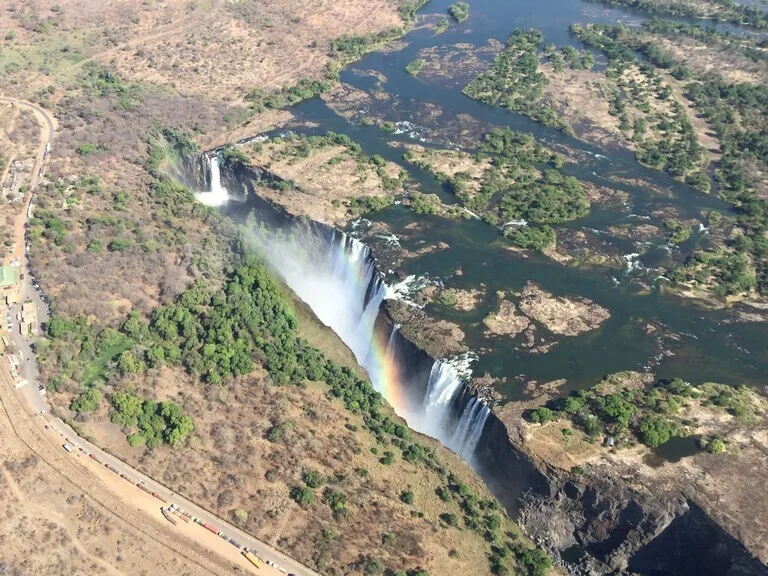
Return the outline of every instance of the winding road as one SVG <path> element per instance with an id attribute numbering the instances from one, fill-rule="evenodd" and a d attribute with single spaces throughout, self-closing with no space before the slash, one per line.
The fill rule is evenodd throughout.
<path id="1" fill-rule="evenodd" d="M 234 571 L 275 576 L 290 574 L 298 576 L 320 576 L 316 572 L 181 496 L 95 445 L 81 438 L 64 422 L 52 415 L 44 392 L 39 389 L 40 378 L 32 344 L 20 330 L 14 328 L 10 335 L 19 362 L 14 367 L 8 354 L 0 364 L 0 403 L 15 435 L 36 454 L 95 501 L 135 529 L 214 574 L 226 574 Z M 39 324 L 47 320 L 46 306 L 29 273 L 25 247 L 25 224 L 57 126 L 56 120 L 51 113 L 32 103 L 0 95 L 0 102 L 31 110 L 41 124 L 40 145 L 23 210 L 16 222 L 16 247 L 10 260 L 17 260 L 24 278 L 21 290 L 21 301 L 33 301 L 37 306 Z M 188 522 L 177 513 L 175 526 L 163 517 L 160 509 L 171 504 L 185 515 L 215 528 L 216 533 L 195 522 Z M 246 547 L 262 561 L 260 568 L 255 568 L 240 552 Z M 17 305 L 11 309 L 14 319 L 22 308 Z M 64 450 L 64 443 L 71 448 L 71 452 Z"/>

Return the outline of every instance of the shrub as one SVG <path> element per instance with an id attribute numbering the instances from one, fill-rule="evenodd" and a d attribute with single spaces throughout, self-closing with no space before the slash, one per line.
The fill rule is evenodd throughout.
<path id="1" fill-rule="evenodd" d="M 642 443 L 652 448 L 655 448 L 667 442 L 671 437 L 677 433 L 677 428 L 673 423 L 654 416 L 646 416 L 641 420 L 639 428 L 639 436 Z"/>
<path id="2" fill-rule="evenodd" d="M 323 484 L 324 480 L 322 475 L 318 471 L 314 470 L 307 470 L 303 475 L 303 479 L 306 485 L 311 488 L 319 488 Z"/>
<path id="3" fill-rule="evenodd" d="M 722 453 L 726 451 L 726 447 L 725 443 L 723 439 L 719 437 L 713 437 L 711 438 L 701 438 L 699 441 L 699 445 L 701 449 L 711 454 L 717 454 Z"/>
<path id="4" fill-rule="evenodd" d="M 405 71 L 413 76 L 417 76 L 421 71 L 425 63 L 425 61 L 421 59 L 416 59 L 411 62 L 405 67 Z"/>
<path id="5" fill-rule="evenodd" d="M 522 248 L 531 249 L 542 252 L 556 243 L 556 231 L 547 225 L 538 227 L 509 227 L 505 229 L 504 234 L 512 243 Z"/>
<path id="6" fill-rule="evenodd" d="M 518 552 L 516 560 L 518 568 L 520 574 L 525 574 L 529 576 L 546 576 L 548 571 L 552 566 L 552 561 L 546 553 L 539 549 L 526 549 Z"/>
<path id="7" fill-rule="evenodd" d="M 298 504 L 304 508 L 311 506 L 314 502 L 314 492 L 311 488 L 304 486 L 294 486 L 290 492 L 290 497 Z"/>
<path id="8" fill-rule="evenodd" d="M 549 421 L 553 418 L 553 412 L 548 408 L 544 407 L 540 407 L 530 411 L 528 415 L 528 419 L 533 423 L 543 424 Z"/>
<path id="9" fill-rule="evenodd" d="M 457 2 L 448 7 L 448 11 L 452 18 L 458 22 L 461 23 L 467 20 L 469 16 L 469 4 L 465 2 Z"/>
<path id="10" fill-rule="evenodd" d="M 88 413 L 96 411 L 100 406 L 102 399 L 102 394 L 97 388 L 90 388 L 82 393 L 73 400 L 70 407 L 72 410 L 78 413 Z"/>
<path id="11" fill-rule="evenodd" d="M 381 464 L 387 465 L 391 465 L 394 461 L 394 453 L 390 451 L 385 451 L 383 455 L 379 460 Z"/>
<path id="12" fill-rule="evenodd" d="M 323 501 L 335 512 L 344 510 L 346 505 L 346 495 L 342 492 L 327 486 L 323 492 Z"/>
<path id="13" fill-rule="evenodd" d="M 440 519 L 444 522 L 449 526 L 456 527 L 458 526 L 458 518 L 456 514 L 450 513 L 444 513 L 440 515 Z"/>
<path id="14" fill-rule="evenodd" d="M 407 504 L 413 504 L 414 500 L 414 493 L 410 490 L 406 490 L 408 491 L 403 491 L 400 495 L 400 497 L 401 501 Z"/>

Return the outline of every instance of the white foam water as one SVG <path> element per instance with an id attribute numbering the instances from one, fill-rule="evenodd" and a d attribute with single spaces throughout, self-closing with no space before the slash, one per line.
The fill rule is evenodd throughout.
<path id="1" fill-rule="evenodd" d="M 210 177 L 210 190 L 196 193 L 196 198 L 202 203 L 208 206 L 217 207 L 227 204 L 229 200 L 229 195 L 226 189 L 222 186 L 220 172 L 219 159 L 217 155 L 208 156 L 208 169 Z"/>

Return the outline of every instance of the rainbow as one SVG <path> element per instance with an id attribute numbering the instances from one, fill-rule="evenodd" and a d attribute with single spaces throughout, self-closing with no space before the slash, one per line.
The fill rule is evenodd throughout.
<path id="1" fill-rule="evenodd" d="M 353 352 L 358 362 L 366 371 L 374 387 L 394 409 L 397 414 L 404 417 L 407 405 L 402 374 L 394 356 L 392 347 L 397 333 L 397 328 L 390 330 L 387 322 L 377 322 L 381 303 L 385 297 L 387 288 L 377 271 L 370 255 L 370 249 L 363 243 L 345 234 L 335 232 L 331 247 L 334 271 L 344 279 L 343 283 L 350 300 L 357 300 L 356 305 L 348 307 L 352 315 L 349 324 L 358 324 L 349 330 L 338 329 L 333 324 L 329 324 Z"/>

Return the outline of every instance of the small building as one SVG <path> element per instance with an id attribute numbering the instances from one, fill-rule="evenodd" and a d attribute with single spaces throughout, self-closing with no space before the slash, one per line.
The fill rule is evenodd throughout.
<path id="1" fill-rule="evenodd" d="M 39 332 L 38 330 L 37 307 L 33 302 L 27 301 L 22 306 L 20 331 L 23 336 L 29 334 L 37 336 Z"/>
<path id="2" fill-rule="evenodd" d="M 17 303 L 20 274 L 19 276 L 19 266 L 2 266 L 0 269 L 0 298 L 5 299 L 8 305 Z"/>
<path id="3" fill-rule="evenodd" d="M 605 446 L 610 447 L 614 447 L 615 445 L 615 440 L 613 436 L 606 436 L 605 440 L 604 441 Z"/>

